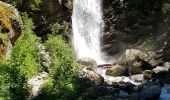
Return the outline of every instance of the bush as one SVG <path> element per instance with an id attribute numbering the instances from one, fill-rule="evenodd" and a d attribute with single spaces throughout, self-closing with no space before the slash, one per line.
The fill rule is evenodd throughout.
<path id="1" fill-rule="evenodd" d="M 24 28 L 20 37 L 16 42 L 14 47 L 13 48 L 13 49 L 10 62 L 11 62 L 10 71 L 11 76 L 12 80 L 11 92 L 12 92 L 15 99 L 19 100 L 24 98 L 29 92 L 29 90 L 27 84 L 27 79 L 30 78 L 35 75 L 39 73 L 41 69 L 40 68 L 40 59 L 39 50 L 37 46 L 38 38 L 34 35 L 32 30 L 34 29 L 33 23 L 31 19 L 30 18 L 29 19 L 27 14 L 24 14 L 22 18 L 23 18 L 24 24 Z"/>
<path id="2" fill-rule="evenodd" d="M 56 94 L 58 98 L 60 98 L 64 99 L 70 96 L 74 89 L 73 78 L 73 77 L 75 74 L 77 63 L 76 65 L 75 55 L 73 49 L 71 49 L 67 43 L 63 40 L 61 36 L 56 36 L 51 35 L 48 39 L 45 44 L 47 48 L 47 49 L 50 53 L 52 58 L 52 64 L 50 68 L 50 74 L 51 74 L 54 81 L 53 80 L 54 87 L 54 91 Z"/>
<path id="3" fill-rule="evenodd" d="M 123 5 L 127 14 L 127 18 L 130 24 L 132 23 L 132 24 L 136 23 L 136 20 L 141 17 L 144 16 L 151 14 L 151 12 L 156 11 L 157 11 L 157 12 L 161 10 L 162 3 L 167 1 L 158 0 L 154 1 L 156 0 L 148 0 L 150 1 L 146 0 L 118 0 L 124 4 L 121 5 Z M 170 0 L 166 0 L 168 1 Z"/>
<path id="4" fill-rule="evenodd" d="M 18 7 L 16 8 L 21 8 L 21 9 L 18 10 L 24 10 L 22 8 L 26 8 L 25 10 L 29 10 L 27 9 L 31 10 L 36 11 L 34 10 L 39 10 L 39 7 L 41 3 L 41 0 L 2 0 L 2 1 L 12 4 L 12 5 Z"/>
<path id="5" fill-rule="evenodd" d="M 51 28 L 52 34 L 61 34 L 62 32 L 67 33 L 69 29 L 69 23 L 65 21 L 64 20 L 62 24 L 57 23 L 57 21 L 54 25 L 53 24 Z"/>
<path id="6" fill-rule="evenodd" d="M 44 85 L 42 89 L 41 94 L 34 99 L 38 100 L 47 100 L 45 99 L 52 100 L 67 100 L 73 98 L 73 95 L 77 84 L 75 84 L 74 76 L 76 76 L 77 68 L 78 65 L 77 65 L 75 56 L 74 51 L 69 45 L 63 38 L 62 36 L 58 35 L 56 34 L 58 34 L 60 30 L 65 31 L 68 29 L 68 24 L 67 26 L 65 22 L 61 25 L 57 23 L 52 26 L 52 35 L 49 35 L 48 40 L 44 42 L 47 50 L 50 54 L 51 58 L 51 66 L 49 67 L 50 79 L 49 79 L 50 81 L 45 84 Z"/>
<path id="7" fill-rule="evenodd" d="M 8 62 L 2 61 L 0 63 L 0 100 L 11 100 L 10 85 L 11 84 L 10 81 L 9 69 L 9 65 L 6 63 Z"/>

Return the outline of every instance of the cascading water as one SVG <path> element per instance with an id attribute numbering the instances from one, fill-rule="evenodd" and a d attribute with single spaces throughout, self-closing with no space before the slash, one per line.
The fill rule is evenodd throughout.
<path id="1" fill-rule="evenodd" d="M 72 18 L 73 36 L 73 41 L 77 56 L 79 58 L 87 57 L 92 58 L 99 64 L 101 64 L 105 63 L 104 59 L 103 59 L 100 47 L 100 42 L 102 31 L 103 31 L 104 23 L 102 19 L 102 14 L 103 16 L 102 9 L 102 0 L 74 0 L 73 3 L 73 13 Z"/>

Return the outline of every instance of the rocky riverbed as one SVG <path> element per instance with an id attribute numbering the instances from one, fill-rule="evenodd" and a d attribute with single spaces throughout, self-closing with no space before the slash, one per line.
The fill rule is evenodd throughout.
<path id="1" fill-rule="evenodd" d="M 142 51 L 133 49 L 129 50 L 126 50 L 124 54 L 125 56 L 120 59 L 119 59 L 112 64 L 97 65 L 95 61 L 91 59 L 86 58 L 85 60 L 81 59 L 80 58 L 78 62 L 84 66 L 85 77 L 89 79 L 93 84 L 94 82 L 94 87 L 89 87 L 92 92 L 97 91 L 97 94 L 94 95 L 103 94 L 98 97 L 99 100 L 140 100 L 168 100 L 170 99 L 169 95 L 170 95 L 169 89 L 169 85 L 170 79 L 169 80 L 170 70 L 170 62 L 165 62 L 154 58 L 154 53 L 147 54 L 147 53 Z"/>

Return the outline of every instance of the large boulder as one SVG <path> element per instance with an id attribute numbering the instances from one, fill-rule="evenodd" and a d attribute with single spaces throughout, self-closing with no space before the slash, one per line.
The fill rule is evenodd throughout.
<path id="1" fill-rule="evenodd" d="M 132 75 L 136 74 L 140 74 L 143 72 L 141 71 L 147 70 L 151 70 L 157 66 L 155 65 L 159 65 L 162 61 L 158 60 L 156 60 L 155 55 L 153 52 L 137 50 L 138 49 L 127 49 L 125 53 L 125 58 L 128 65 L 130 69 L 130 71 Z"/>
<path id="2" fill-rule="evenodd" d="M 153 76 L 154 78 L 158 78 L 159 80 L 166 83 L 170 83 L 170 66 L 157 66 L 157 67 L 153 69 L 153 73 L 154 71 Z"/>
<path id="3" fill-rule="evenodd" d="M 93 71 L 86 71 L 85 74 L 86 72 L 85 77 L 90 80 L 92 84 L 97 85 L 102 85 L 104 81 L 104 79 L 101 75 L 96 73 Z"/>
<path id="4" fill-rule="evenodd" d="M 148 54 L 145 52 L 140 50 L 134 49 L 126 49 L 125 53 L 126 57 L 127 62 L 128 61 L 132 61 L 136 60 L 136 57 L 139 56 L 139 58 L 144 59 L 148 57 Z"/>
<path id="5" fill-rule="evenodd" d="M 18 11 L 11 5 L 3 2 L 1 0 L 0 2 L 0 11 L 1 9 L 0 13 L 1 17 L 0 18 L 1 23 L 3 28 L 6 28 L 9 32 L 8 31 L 9 38 L 12 44 L 14 44 L 14 43 L 19 36 L 21 32 L 22 26 L 23 28 L 23 23 Z"/>
<path id="6" fill-rule="evenodd" d="M 141 74 L 142 72 L 142 62 L 134 61 L 136 62 L 134 62 L 129 66 L 130 70 L 130 72 L 132 75 Z"/>
<path id="7" fill-rule="evenodd" d="M 151 65 L 150 67 L 156 67 L 158 65 L 162 63 L 162 61 L 158 59 L 156 53 L 151 51 L 145 51 L 134 49 L 127 49 L 125 52 L 127 62 L 132 63 L 137 60 L 140 59 L 142 62 L 143 60 L 144 65 L 145 64 L 147 63 Z"/>
<path id="8" fill-rule="evenodd" d="M 113 66 L 113 67 L 106 70 L 106 75 L 113 76 L 126 76 L 127 74 L 127 69 L 126 68 L 119 65 L 117 65 Z"/>
<path id="9" fill-rule="evenodd" d="M 85 57 L 83 58 L 81 58 L 77 60 L 78 63 L 85 66 L 97 67 L 97 64 L 95 60 L 91 58 Z"/>
<path id="10" fill-rule="evenodd" d="M 23 23 L 18 11 L 11 5 L 3 2 L 1 0 L 0 3 L 0 21 L 1 25 L 0 23 L 1 28 L 0 35 L 1 33 L 0 42 L 0 58 L 5 58 L 5 55 L 7 60 L 8 58 L 9 60 L 11 51 L 13 44 L 14 46 L 15 41 L 17 40 L 21 33 L 23 25 Z"/>
<path id="11" fill-rule="evenodd" d="M 158 66 L 157 67 L 153 69 L 153 71 L 155 74 L 162 73 L 168 73 L 170 69 L 170 67 L 166 67 Z"/>

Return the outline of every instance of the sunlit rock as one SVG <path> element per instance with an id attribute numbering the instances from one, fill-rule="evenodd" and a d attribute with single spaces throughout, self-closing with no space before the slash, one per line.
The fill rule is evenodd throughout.
<path id="1" fill-rule="evenodd" d="M 127 62 L 128 61 L 132 61 L 136 60 L 136 57 L 139 56 L 139 58 L 144 59 L 146 59 L 149 55 L 147 53 L 140 50 L 134 49 L 127 49 L 125 52 Z"/>
<path id="2" fill-rule="evenodd" d="M 153 72 L 157 74 L 160 73 L 165 73 L 169 71 L 170 69 L 170 67 L 166 67 L 158 66 L 157 67 L 153 69 Z"/>
<path id="3" fill-rule="evenodd" d="M 157 67 L 153 69 L 154 74 L 153 72 L 153 78 L 156 78 L 163 82 L 168 83 L 169 85 L 170 81 L 170 67 L 168 66 L 157 66 Z"/>
<path id="4" fill-rule="evenodd" d="M 130 77 L 132 81 L 139 83 L 142 83 L 144 81 L 143 74 L 136 74 L 138 75 L 133 75 Z"/>
<path id="5" fill-rule="evenodd" d="M 117 65 L 113 66 L 113 67 L 106 70 L 106 75 L 113 76 L 123 76 L 127 75 L 127 71 L 126 68 L 123 67 L 119 65 Z"/>
<path id="6" fill-rule="evenodd" d="M 160 60 L 156 60 L 155 54 L 151 52 L 145 52 L 140 50 L 132 49 L 127 49 L 125 53 L 126 57 L 125 56 L 126 62 L 127 62 L 129 67 L 130 67 L 132 74 L 139 74 L 143 72 L 141 71 L 147 70 L 151 70 L 156 67 L 156 65 L 160 64 L 161 62 Z"/>
<path id="7" fill-rule="evenodd" d="M 91 81 L 93 83 L 91 84 L 98 85 L 102 85 L 104 81 L 104 79 L 101 75 L 96 73 L 93 71 L 86 71 L 86 73 L 85 77 Z"/>
<path id="8" fill-rule="evenodd" d="M 27 83 L 31 88 L 31 93 L 27 100 L 31 100 L 36 96 L 38 95 L 41 89 L 41 86 L 48 81 L 48 73 L 44 72 L 40 72 L 42 73 L 39 73 L 39 75 L 35 76 L 30 79 L 28 79 Z"/>
<path id="9" fill-rule="evenodd" d="M 170 62 L 167 62 L 163 63 L 163 66 L 166 67 L 170 67 Z"/>
<path id="10" fill-rule="evenodd" d="M 39 43 L 38 46 L 41 57 L 42 62 L 41 63 L 44 68 L 46 68 L 50 67 L 51 63 L 51 58 L 49 54 L 49 52 L 47 52 L 44 45 Z"/>
<path id="11" fill-rule="evenodd" d="M 96 67 L 97 65 L 96 61 L 94 59 L 86 57 L 82 58 L 81 58 L 77 60 L 78 63 L 82 65 L 87 66 Z"/>
<path id="12" fill-rule="evenodd" d="M 134 49 L 127 49 L 125 52 L 127 62 L 131 63 L 132 62 L 136 60 L 136 58 L 139 58 L 144 61 L 148 63 L 152 66 L 155 67 L 161 63 L 162 63 L 162 61 L 158 59 L 156 53 L 151 51 L 145 51 Z"/>

